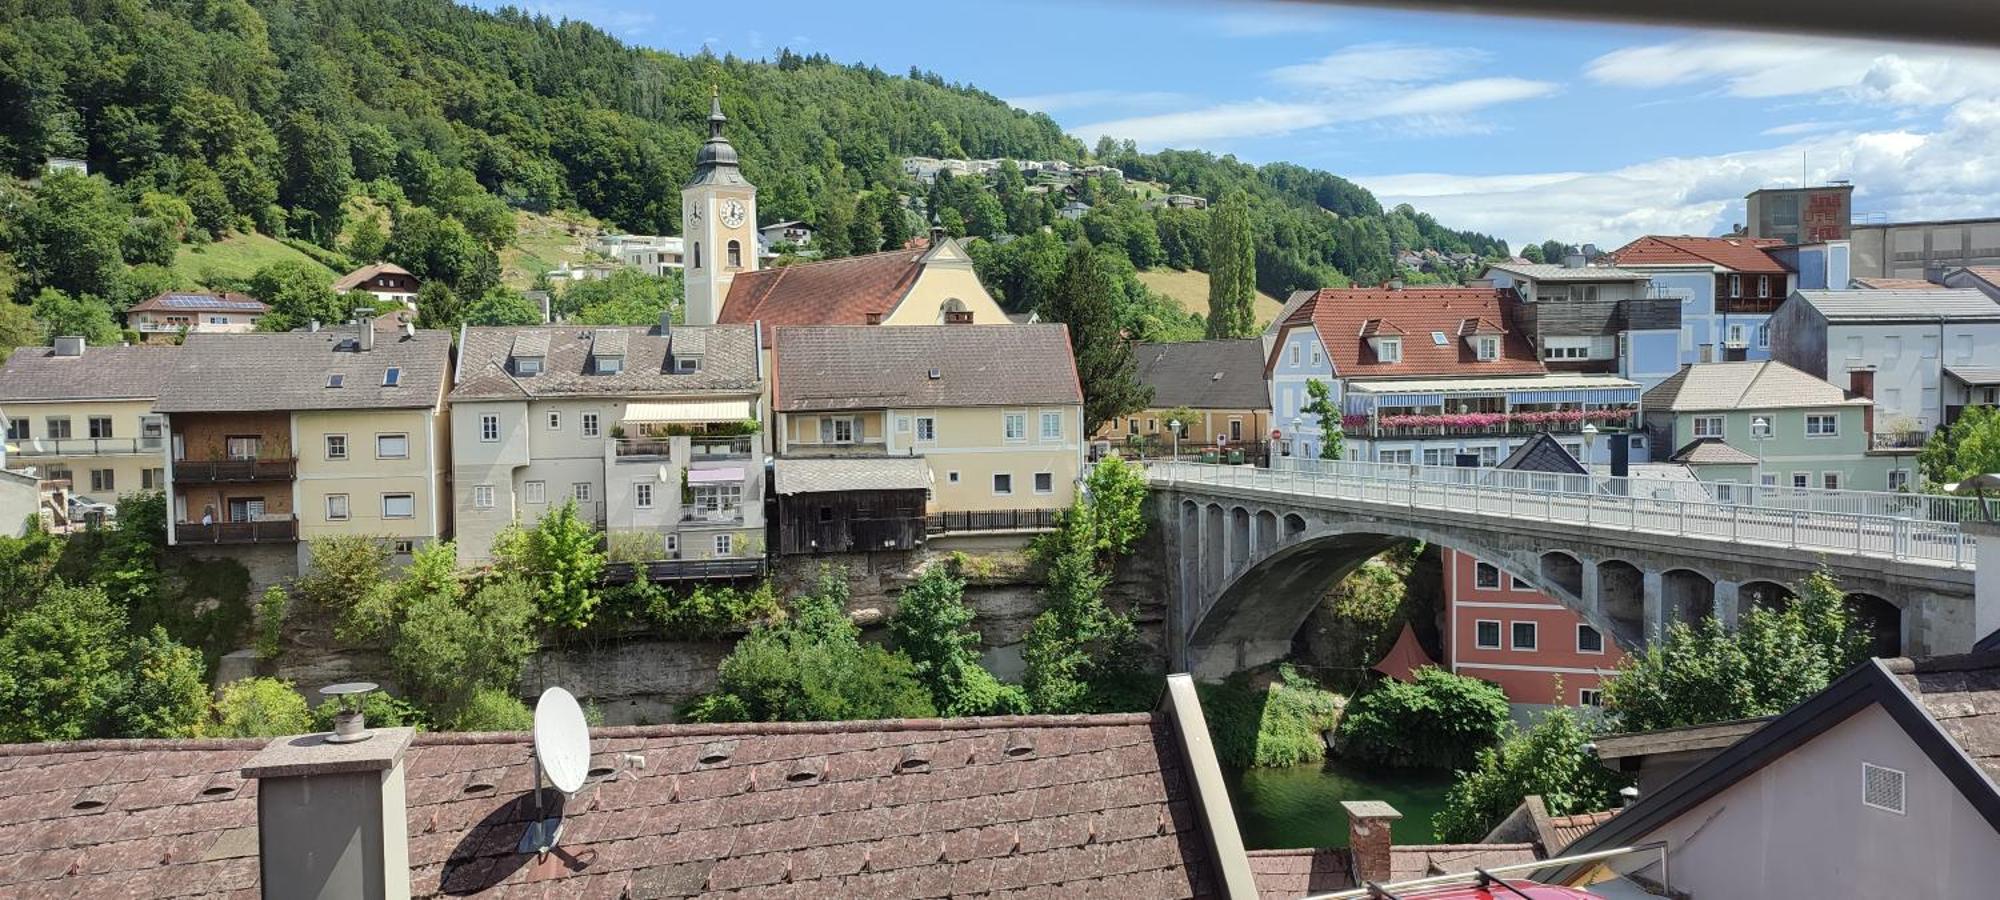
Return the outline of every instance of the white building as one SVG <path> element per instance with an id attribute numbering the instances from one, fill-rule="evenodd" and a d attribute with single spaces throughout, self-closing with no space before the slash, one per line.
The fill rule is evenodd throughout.
<path id="1" fill-rule="evenodd" d="M 1872 370 L 1878 433 L 1912 435 L 1898 440 L 1915 440 L 1948 421 L 1951 403 L 1946 394 L 1945 369 L 1990 366 L 2000 358 L 2000 304 L 1974 289 L 1910 291 L 1795 291 L 1772 317 L 1773 358 L 1835 384 L 1847 383 L 1851 371 Z"/>
<path id="2" fill-rule="evenodd" d="M 658 276 L 684 267 L 684 243 L 682 237 L 650 235 L 606 234 L 598 237 L 593 248 L 599 253 L 616 261 L 625 267 L 638 269 L 650 275 Z"/>

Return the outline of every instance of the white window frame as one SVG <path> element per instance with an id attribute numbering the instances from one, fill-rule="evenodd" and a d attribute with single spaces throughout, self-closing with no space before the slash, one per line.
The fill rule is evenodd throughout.
<path id="1" fill-rule="evenodd" d="M 1525 580 L 1515 576 L 1509 575 L 1508 578 L 1509 590 L 1515 592 L 1531 593 L 1537 590 L 1535 586 Z"/>
<path id="2" fill-rule="evenodd" d="M 546 413 L 546 426 L 549 431 L 559 431 L 562 426 L 562 418 L 560 410 L 548 410 Z"/>
<path id="3" fill-rule="evenodd" d="M 1475 353 L 1478 361 L 1495 361 L 1499 359 L 1499 338 L 1491 336 L 1475 336 Z"/>
<path id="4" fill-rule="evenodd" d="M 952 484 L 958 484 L 961 480 L 961 472 L 954 470 L 947 472 L 947 483 Z"/>
<path id="5" fill-rule="evenodd" d="M 1053 472 L 1036 472 L 1033 476 L 1033 492 L 1038 495 L 1048 495 L 1054 492 Z M 1047 482 L 1047 487 L 1042 486 L 1045 478 Z"/>
<path id="6" fill-rule="evenodd" d="M 598 438 L 601 434 L 601 420 L 599 414 L 595 412 L 584 412 L 579 415 L 581 433 L 584 438 Z"/>
<path id="7" fill-rule="evenodd" d="M 1309 343 L 1309 351 L 1310 365 L 1316 368 L 1322 364 L 1323 357 L 1320 346 L 1315 340 Z"/>
<path id="8" fill-rule="evenodd" d="M 1003 417 L 1003 440 L 1012 443 L 1018 443 L 1027 441 L 1026 422 L 1026 412 L 1004 412 Z"/>
<path id="9" fill-rule="evenodd" d="M 1758 324 L 1756 332 L 1756 342 L 1755 346 L 1759 349 L 1768 349 L 1770 346 L 1770 323 L 1768 321 Z"/>
<path id="10" fill-rule="evenodd" d="M 499 442 L 500 436 L 499 415 L 489 413 L 480 415 L 480 442 Z"/>
<path id="11" fill-rule="evenodd" d="M 715 555 L 721 557 L 734 556 L 734 535 L 729 533 L 721 533 L 713 536 L 712 548 Z"/>
<path id="12" fill-rule="evenodd" d="M 1598 707 L 1602 705 L 1602 688 L 1579 688 L 1577 696 L 1579 707 Z"/>
<path id="13" fill-rule="evenodd" d="M 541 480 L 531 480 L 523 483 L 523 502 L 530 504 L 541 505 L 546 502 L 546 482 Z"/>
<path id="14" fill-rule="evenodd" d="M 640 481 L 634 483 L 634 508 L 639 509 L 653 509 L 654 489 L 654 483 L 650 481 Z"/>
<path id="15" fill-rule="evenodd" d="M 1697 415 L 1692 417 L 1691 429 L 1693 437 L 1698 438 L 1710 437 L 1726 439 L 1726 416 L 1720 415 Z M 1712 425 L 1712 428 L 1705 428 L 1706 425 Z"/>
<path id="16" fill-rule="evenodd" d="M 381 497 L 382 514 L 385 520 L 400 519 L 413 519 L 415 515 L 415 495 L 407 492 L 397 492 L 393 493 L 384 493 Z M 397 499 L 407 500 L 410 512 L 404 514 L 391 513 L 390 502 Z"/>
<path id="17" fill-rule="evenodd" d="M 1400 363 L 1403 359 L 1402 342 L 1400 338 L 1379 338 L 1376 344 L 1378 362 L 1386 364 Z"/>
<path id="18" fill-rule="evenodd" d="M 495 493 L 494 486 L 490 484 L 473 485 L 472 496 L 472 506 L 476 509 L 492 509 L 495 505 Z"/>
<path id="19" fill-rule="evenodd" d="M 1604 654 L 1605 639 L 1604 634 L 1589 623 L 1577 623 L 1576 640 L 1576 650 L 1579 654 L 1600 655 Z M 1597 636 L 1597 650 L 1586 649 L 1582 639 L 1586 630 Z"/>
<path id="20" fill-rule="evenodd" d="M 323 449 L 325 459 L 329 461 L 343 461 L 348 459 L 348 442 L 346 434 L 326 434 L 323 438 Z"/>
<path id="21" fill-rule="evenodd" d="M 323 506 L 326 521 L 348 521 L 351 517 L 351 507 L 348 494 L 344 493 L 325 494 Z"/>
<path id="22" fill-rule="evenodd" d="M 1833 438 L 1839 436 L 1839 414 L 1823 413 L 1808 413 L 1805 417 L 1805 435 L 1809 438 Z M 1816 422 L 1820 427 L 1816 431 Z"/>
<path id="23" fill-rule="evenodd" d="M 1504 648 L 1505 630 L 1505 622 L 1495 619 L 1477 619 L 1474 624 L 1474 649 L 1499 650 Z M 1493 625 L 1494 641 L 1489 644 L 1484 641 L 1480 630 L 1482 625 Z"/>
<path id="24" fill-rule="evenodd" d="M 1013 494 L 1011 473 L 993 473 L 991 486 L 993 496 L 1009 496 Z M 1002 482 L 1005 478 L 1005 490 L 1002 489 Z"/>
<path id="25" fill-rule="evenodd" d="M 409 459 L 409 438 L 407 433 L 381 433 L 376 435 L 377 441 L 377 459 Z M 402 452 L 398 454 L 385 454 L 384 449 L 386 440 L 400 440 L 402 444 Z"/>
<path id="26" fill-rule="evenodd" d="M 1887 490 L 1894 492 L 1903 492 L 1907 490 L 1909 482 L 1909 475 L 1908 471 L 1900 468 L 1890 469 L 1887 475 Z"/>
<path id="27" fill-rule="evenodd" d="M 858 442 L 861 430 L 858 420 L 852 416 L 826 416 L 819 419 L 820 427 L 819 440 L 820 444 L 850 444 Z M 843 424 L 847 433 L 845 438 L 840 437 Z"/>
<path id="28" fill-rule="evenodd" d="M 1475 561 L 1474 572 L 1474 587 L 1483 590 L 1501 590 L 1503 583 L 1503 575 L 1501 571 L 1496 565 L 1483 561 Z M 1486 583 L 1486 574 L 1489 570 L 1492 574 L 1491 584 Z"/>
<path id="29" fill-rule="evenodd" d="M 1291 367 L 1296 368 L 1300 366 L 1301 355 L 1299 343 L 1292 343 L 1288 349 L 1288 360 Z"/>
<path id="30" fill-rule="evenodd" d="M 1828 470 L 1821 473 L 1821 488 L 1825 490 L 1844 490 L 1844 473 L 1837 470 Z"/>
<path id="31" fill-rule="evenodd" d="M 1040 439 L 1045 442 L 1052 441 L 1060 441 L 1064 438 L 1063 415 L 1060 411 L 1043 411 L 1040 415 Z M 1050 431 L 1053 423 L 1053 433 Z"/>
<path id="32" fill-rule="evenodd" d="M 1508 626 L 1508 646 L 1510 650 L 1518 651 L 1537 652 L 1539 648 L 1539 623 L 1532 620 L 1511 620 Z M 1524 647 L 1519 640 L 1519 629 L 1523 626 L 1527 626 L 1530 631 L 1530 643 Z"/>
<path id="33" fill-rule="evenodd" d="M 1812 473 L 1808 471 L 1796 471 L 1791 473 L 1791 485 L 1793 489 L 1810 489 L 1812 480 Z"/>
<path id="34" fill-rule="evenodd" d="M 580 504 L 592 502 L 593 487 L 591 482 L 574 482 L 572 486 L 571 496 Z"/>
<path id="35" fill-rule="evenodd" d="M 922 443 L 935 443 L 937 439 L 936 419 L 934 416 L 920 415 L 915 417 L 915 440 Z"/>

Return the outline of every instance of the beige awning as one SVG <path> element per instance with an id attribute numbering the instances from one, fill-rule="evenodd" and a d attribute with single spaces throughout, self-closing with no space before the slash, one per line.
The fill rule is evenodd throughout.
<path id="1" fill-rule="evenodd" d="M 659 402 L 635 402 L 627 405 L 622 421 L 632 423 L 704 423 L 737 422 L 753 418 L 754 412 L 751 400 L 718 400 Z"/>

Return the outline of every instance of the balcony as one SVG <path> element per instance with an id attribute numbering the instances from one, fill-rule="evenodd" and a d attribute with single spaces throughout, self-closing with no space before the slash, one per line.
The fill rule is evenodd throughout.
<path id="1" fill-rule="evenodd" d="M 1879 451 L 1916 450 L 1922 449 L 1929 437 L 1928 433 L 1916 430 L 1891 432 L 1876 432 L 1870 435 L 1870 449 Z"/>
<path id="2" fill-rule="evenodd" d="M 1382 415 L 1372 420 L 1368 416 L 1352 414 L 1342 417 L 1343 434 L 1357 438 L 1400 438 L 1508 436 L 1525 437 L 1544 432 L 1561 435 L 1581 434 L 1586 423 L 1606 433 L 1622 432 L 1630 426 L 1633 411 L 1625 410 L 1518 411 L 1514 412 L 1396 414 Z"/>
<path id="3" fill-rule="evenodd" d="M 693 461 L 736 459 L 746 459 L 752 457 L 754 450 L 754 437 L 749 435 L 715 438 L 692 438 L 691 443 L 691 453 Z"/>
<path id="4" fill-rule="evenodd" d="M 990 531 L 1048 530 L 1056 527 L 1056 519 L 1061 510 L 1051 509 L 1023 509 L 1016 510 L 939 512 L 926 517 L 926 529 L 929 534 L 944 534 L 953 532 Z"/>
<path id="5" fill-rule="evenodd" d="M 614 440 L 614 456 L 621 458 L 670 458 L 672 450 L 672 437 L 641 437 L 639 438 L 624 438 Z"/>
<path id="6" fill-rule="evenodd" d="M 642 576 L 649 582 L 685 580 L 744 579 L 761 578 L 765 570 L 765 561 L 762 557 L 743 558 L 683 560 L 671 559 L 606 563 L 601 574 L 601 582 L 606 585 L 621 585 L 631 583 Z"/>
<path id="7" fill-rule="evenodd" d="M 827 442 L 810 442 L 792 441 L 786 448 L 786 455 L 803 458 L 818 457 L 866 457 L 887 455 L 886 443 L 881 441 Z"/>
<path id="8" fill-rule="evenodd" d="M 1727 314 L 1768 314 L 1774 312 L 1787 298 L 1781 297 L 1718 297 L 1715 302 L 1717 312 Z"/>
<path id="9" fill-rule="evenodd" d="M 142 437 L 138 438 L 53 438 L 9 440 L 6 451 L 11 455 L 26 457 L 70 457 L 81 456 L 155 454 L 160 453 L 165 445 L 163 437 Z"/>
<path id="10" fill-rule="evenodd" d="M 296 458 L 282 458 L 278 459 L 179 460 L 173 462 L 173 480 L 178 483 L 197 484 L 239 482 L 292 481 L 296 476 Z"/>
<path id="11" fill-rule="evenodd" d="M 244 522 L 188 523 L 174 523 L 174 542 L 179 545 L 223 544 L 289 543 L 298 541 L 298 529 L 296 517 L 287 517 Z"/>
<path id="12" fill-rule="evenodd" d="M 741 505 L 719 509 L 706 509 L 695 507 L 684 508 L 680 520 L 683 524 L 710 525 L 734 525 L 739 526 L 744 523 L 744 514 Z"/>

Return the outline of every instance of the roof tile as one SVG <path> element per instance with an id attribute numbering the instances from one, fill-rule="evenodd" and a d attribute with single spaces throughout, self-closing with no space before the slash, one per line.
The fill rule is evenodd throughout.
<path id="1" fill-rule="evenodd" d="M 1788 274 L 1788 270 L 1766 251 L 1784 244 L 1782 240 L 1767 238 L 1672 236 L 1644 236 L 1606 255 L 1618 266 L 1634 266 L 1650 264 L 1711 264 L 1737 273 Z"/>
<path id="2" fill-rule="evenodd" d="M 1513 291 L 1488 288 L 1417 287 L 1393 289 L 1381 288 L 1322 289 L 1293 310 L 1286 324 L 1313 324 L 1338 374 L 1346 378 L 1457 375 L 1499 375 L 1542 374 L 1546 372 L 1523 330 L 1513 326 L 1520 303 Z M 1472 345 L 1458 334 L 1467 320 L 1484 320 L 1488 329 L 1502 329 L 1499 359 L 1480 362 Z M 1377 330 L 1402 334 L 1402 361 L 1382 364 L 1365 337 L 1372 322 Z M 1444 336 L 1442 344 L 1433 337 L 1433 331 Z"/>
<path id="3" fill-rule="evenodd" d="M 774 407 L 781 412 L 828 411 L 891 408 L 933 408 L 1080 404 L 1082 396 L 1065 325 L 941 325 L 882 327 L 788 327 L 776 329 L 772 363 L 775 374 Z"/>
<path id="4" fill-rule="evenodd" d="M 717 321 L 723 324 L 762 323 L 766 328 L 807 325 L 870 325 L 869 315 L 883 317 L 894 309 L 922 273 L 925 250 L 897 250 L 792 265 L 735 274 Z"/>

